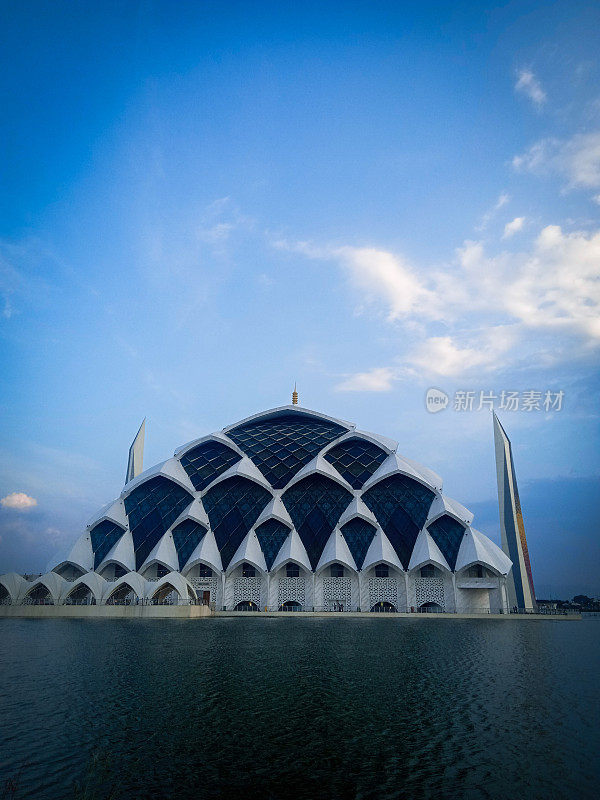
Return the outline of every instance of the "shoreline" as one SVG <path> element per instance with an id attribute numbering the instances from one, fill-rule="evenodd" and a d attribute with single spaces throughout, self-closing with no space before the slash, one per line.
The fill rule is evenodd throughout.
<path id="1" fill-rule="evenodd" d="M 409 612 L 377 613 L 368 611 L 338 612 L 309 611 L 297 612 L 271 611 L 212 611 L 208 606 L 198 605 L 170 606 L 135 605 L 129 606 L 95 605 L 83 606 L 74 605 L 56 606 L 46 605 L 12 606 L 0 606 L 0 619 L 15 618 L 48 619 L 55 618 L 70 619 L 196 619 L 219 618 L 321 618 L 334 619 L 345 618 L 443 620 L 482 619 L 505 620 L 533 620 L 570 621 L 583 619 L 581 614 L 552 615 L 548 614 L 527 614 L 425 613 Z"/>

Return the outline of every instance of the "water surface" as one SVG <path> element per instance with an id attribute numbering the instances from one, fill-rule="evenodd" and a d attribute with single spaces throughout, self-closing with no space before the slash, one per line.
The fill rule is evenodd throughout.
<path id="1" fill-rule="evenodd" d="M 90 790 L 90 798 L 104 798 L 114 786 L 116 798 L 177 797 L 254 800 L 409 798 L 521 798 L 547 800 L 581 800 L 598 796 L 598 668 L 600 664 L 600 619 L 573 621 L 302 618 L 218 618 L 207 620 L 0 620 L 0 797 L 8 779 L 17 785 L 16 798 L 73 798 L 75 782 Z"/>

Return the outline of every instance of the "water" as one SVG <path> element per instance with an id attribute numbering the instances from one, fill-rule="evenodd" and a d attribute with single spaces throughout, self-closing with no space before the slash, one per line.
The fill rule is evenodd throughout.
<path id="1" fill-rule="evenodd" d="M 14 798 L 46 798 L 89 797 L 139 798 L 190 797 L 196 800 L 230 798 L 271 800 L 359 798 L 457 798 L 519 798 L 551 800 L 597 798 L 600 620 L 578 622 L 408 619 L 217 618 L 197 621 L 147 620 L 0 620 L 0 799 L 8 778 L 18 786 Z"/>

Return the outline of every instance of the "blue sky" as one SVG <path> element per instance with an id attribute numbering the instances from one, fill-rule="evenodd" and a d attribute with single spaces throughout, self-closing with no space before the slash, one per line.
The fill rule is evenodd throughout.
<path id="1" fill-rule="evenodd" d="M 85 3 L 2 3 L 5 46 L 1 57 L 0 312 L 1 362 L 0 570 L 42 570 L 54 551 L 82 531 L 89 516 L 122 489 L 128 446 L 143 416 L 147 417 L 145 466 L 166 459 L 178 445 L 258 411 L 286 403 L 297 380 L 302 404 L 399 440 L 399 451 L 441 473 L 447 493 L 476 511 L 475 525 L 499 541 L 491 413 L 478 409 L 480 392 L 491 392 L 513 446 L 538 594 L 600 593 L 598 529 L 598 346 L 600 342 L 600 8 L 594 2 L 436 3 Z M 561 410 L 501 410 L 501 392 L 564 392 Z M 449 394 L 448 408 L 428 414 L 423 397 L 430 386 Z M 473 411 L 454 410 L 455 392 L 473 391 Z"/>

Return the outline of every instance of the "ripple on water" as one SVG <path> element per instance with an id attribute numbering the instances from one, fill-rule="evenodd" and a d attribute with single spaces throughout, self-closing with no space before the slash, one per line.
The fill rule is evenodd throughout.
<path id="1" fill-rule="evenodd" d="M 117 798 L 168 797 L 187 792 L 197 798 L 262 800 L 331 798 L 437 798 L 451 799 L 520 797 L 568 800 L 595 797 L 598 777 L 597 671 L 599 650 L 597 619 L 573 623 L 514 621 L 440 621 L 289 618 L 280 620 L 235 618 L 194 621 L 0 620 L 0 734 L 2 746 L 0 784 L 20 771 L 20 797 L 42 799 L 70 797 L 74 780 L 89 780 L 96 790 L 117 782 Z"/>

